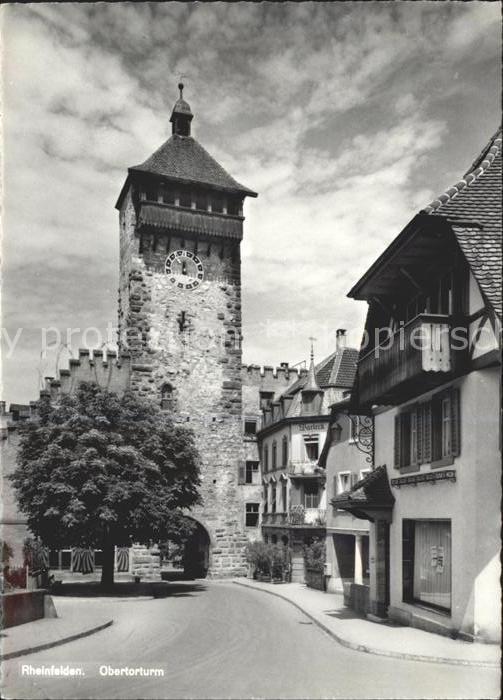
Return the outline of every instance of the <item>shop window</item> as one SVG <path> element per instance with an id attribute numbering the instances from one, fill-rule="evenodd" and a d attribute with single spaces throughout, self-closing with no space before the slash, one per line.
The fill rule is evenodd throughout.
<path id="1" fill-rule="evenodd" d="M 283 436 L 282 441 L 282 466 L 285 467 L 288 465 L 288 440 L 286 436 Z"/>
<path id="2" fill-rule="evenodd" d="M 271 536 L 271 543 L 275 545 L 276 543 L 277 545 L 277 535 L 273 534 Z"/>
<path id="3" fill-rule="evenodd" d="M 258 483 L 259 479 L 259 461 L 246 461 L 245 466 L 245 484 L 254 484 Z"/>
<path id="4" fill-rule="evenodd" d="M 245 523 L 246 527 L 257 527 L 259 520 L 259 503 L 246 503 Z"/>
<path id="5" fill-rule="evenodd" d="M 307 460 L 315 463 L 318 459 L 319 453 L 319 440 L 318 435 L 313 436 L 311 435 L 304 435 L 304 442 Z"/>
<path id="6" fill-rule="evenodd" d="M 454 458 L 460 454 L 460 419 L 459 390 L 455 387 L 432 397 L 430 401 L 409 407 L 395 417 L 394 465 L 396 469 L 417 469 L 422 463 L 430 463 L 434 467 L 452 464 Z"/>
<path id="7" fill-rule="evenodd" d="M 246 437 L 253 437 L 256 435 L 257 429 L 257 421 L 252 419 L 246 419 L 244 423 L 244 433 Z"/>
<path id="8" fill-rule="evenodd" d="M 272 470 L 275 470 L 277 467 L 277 442 L 274 440 L 272 444 Z"/>
<path id="9" fill-rule="evenodd" d="M 404 519 L 402 523 L 402 565 L 403 601 L 411 603 L 418 603 L 449 612 L 451 608 L 451 524 L 450 520 L 412 520 Z"/>
<path id="10" fill-rule="evenodd" d="M 304 507 L 312 509 L 313 508 L 318 508 L 319 502 L 319 488 L 316 482 L 311 483 L 308 481 L 304 483 Z"/>

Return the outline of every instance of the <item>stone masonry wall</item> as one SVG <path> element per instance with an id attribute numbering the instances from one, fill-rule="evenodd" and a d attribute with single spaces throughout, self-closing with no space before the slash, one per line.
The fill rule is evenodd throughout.
<path id="1" fill-rule="evenodd" d="M 209 576 L 237 575 L 245 573 L 243 517 L 238 490 L 238 470 L 244 456 L 242 425 L 241 358 L 241 302 L 239 242 L 202 241 L 186 236 L 169 236 L 162 231 L 155 234 L 143 233 L 137 256 L 132 254 L 129 261 L 121 270 L 121 318 L 127 329 L 128 348 L 132 356 L 131 386 L 141 396 L 160 402 L 164 386 L 171 386 L 175 419 L 193 430 L 196 444 L 201 457 L 201 488 L 202 504 L 191 511 L 191 515 L 207 529 L 211 544 Z M 164 270 L 165 258 L 170 252 L 186 248 L 196 253 L 204 265 L 204 281 L 194 290 L 179 289 L 170 282 Z M 123 215 L 126 222 L 126 234 L 136 241 L 138 237 L 132 217 L 127 228 L 127 199 Z M 124 250 L 133 250 L 137 245 L 123 243 Z"/>

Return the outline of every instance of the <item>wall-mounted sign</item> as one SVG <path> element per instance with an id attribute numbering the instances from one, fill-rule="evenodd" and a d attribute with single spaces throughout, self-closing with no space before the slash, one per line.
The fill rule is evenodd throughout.
<path id="1" fill-rule="evenodd" d="M 392 479 L 390 482 L 392 486 L 399 488 L 402 486 L 411 485 L 415 486 L 420 483 L 434 483 L 438 481 L 447 481 L 456 482 L 456 471 L 451 469 L 442 471 L 425 473 Z"/>
<path id="2" fill-rule="evenodd" d="M 300 432 L 305 432 L 322 431 L 326 429 L 326 424 L 312 424 L 306 423 L 308 424 L 298 424 L 297 427 Z"/>

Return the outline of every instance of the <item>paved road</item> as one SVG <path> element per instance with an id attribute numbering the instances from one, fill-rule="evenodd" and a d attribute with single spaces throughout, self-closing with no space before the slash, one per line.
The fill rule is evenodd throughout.
<path id="1" fill-rule="evenodd" d="M 499 674 L 493 670 L 388 659 L 343 648 L 291 605 L 277 598 L 231 584 L 201 582 L 176 585 L 172 597 L 160 600 L 90 600 L 89 605 L 105 605 L 116 621 L 113 626 L 94 635 L 59 647 L 6 662 L 3 696 L 7 698 L 93 699 L 98 698 L 378 698 L 499 698 Z M 20 676 L 23 663 L 35 667 L 61 664 L 83 669 L 85 676 L 71 678 Z M 164 677 L 101 677 L 99 667 L 162 669 Z"/>

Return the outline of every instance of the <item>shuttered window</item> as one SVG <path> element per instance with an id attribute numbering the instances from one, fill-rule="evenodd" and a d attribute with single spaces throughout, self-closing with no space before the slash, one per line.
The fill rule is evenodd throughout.
<path id="1" fill-rule="evenodd" d="M 459 389 L 453 388 L 434 396 L 430 401 L 412 406 L 395 416 L 394 443 L 394 465 L 396 469 L 416 468 L 423 464 L 430 464 L 437 466 L 452 463 L 453 458 L 459 456 L 461 447 L 460 442 L 460 412 Z"/>

